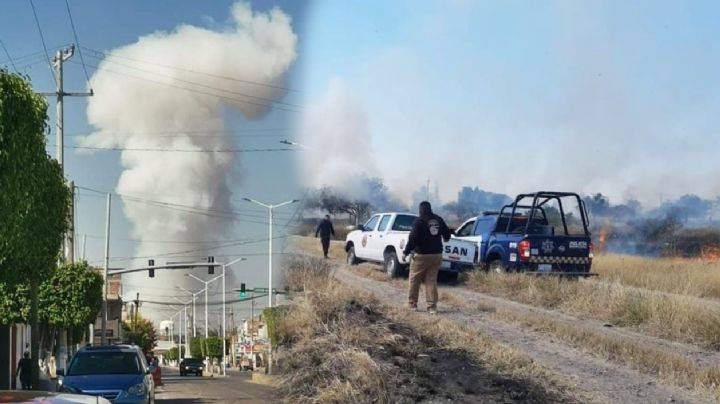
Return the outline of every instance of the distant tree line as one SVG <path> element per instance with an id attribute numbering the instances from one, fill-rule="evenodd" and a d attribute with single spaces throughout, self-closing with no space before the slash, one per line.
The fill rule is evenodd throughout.
<path id="1" fill-rule="evenodd" d="M 632 199 L 615 205 L 601 193 L 582 196 L 589 215 L 592 233 L 597 246 L 615 252 L 648 255 L 672 255 L 695 256 L 708 246 L 720 241 L 720 220 L 713 216 L 715 207 L 720 201 L 720 197 L 713 199 L 705 199 L 693 194 L 683 195 L 676 199 L 665 199 L 657 208 L 645 209 L 639 201 Z M 416 206 L 407 206 L 393 195 L 380 177 L 363 177 L 355 187 L 326 187 L 310 190 L 306 205 L 307 210 L 335 215 L 347 215 L 355 224 L 364 222 L 373 212 L 388 211 L 414 211 Z M 514 200 L 509 195 L 487 191 L 478 187 L 462 186 L 456 200 L 441 204 L 437 192 L 432 193 L 425 185 L 412 194 L 413 204 L 429 198 L 435 210 L 445 216 L 448 221 L 458 223 L 487 211 L 497 211 Z M 548 216 L 558 213 L 549 208 Z"/>

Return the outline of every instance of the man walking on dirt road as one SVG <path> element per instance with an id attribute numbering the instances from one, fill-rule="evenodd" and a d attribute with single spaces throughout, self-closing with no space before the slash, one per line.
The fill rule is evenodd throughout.
<path id="1" fill-rule="evenodd" d="M 417 309 L 417 304 L 420 284 L 425 283 L 426 304 L 429 313 L 436 314 L 438 297 L 437 286 L 437 280 L 442 261 L 442 242 L 450 240 L 451 232 L 442 218 L 433 213 L 429 202 L 424 201 L 419 204 L 419 216 L 414 222 L 403 254 L 405 259 L 409 254 L 414 253 L 410 266 L 409 281 L 409 305 L 411 309 Z"/>
<path id="2" fill-rule="evenodd" d="M 320 235 L 324 258 L 328 258 L 328 254 L 330 243 L 330 237 L 335 235 L 333 226 L 329 215 L 326 215 L 324 219 L 318 226 L 316 230 L 315 236 L 316 238 Z"/>

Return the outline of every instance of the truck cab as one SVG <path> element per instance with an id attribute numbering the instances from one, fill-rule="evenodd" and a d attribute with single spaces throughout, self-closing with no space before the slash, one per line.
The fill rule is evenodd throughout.
<path id="1" fill-rule="evenodd" d="M 405 271 L 410 262 L 410 258 L 403 260 L 402 253 L 405 247 L 414 222 L 417 218 L 416 214 L 401 212 L 376 213 L 365 223 L 347 235 L 345 248 L 347 255 L 347 264 L 356 265 L 363 261 L 382 263 L 388 276 L 395 277 L 402 275 Z M 456 277 L 459 272 L 468 268 L 472 268 L 472 259 L 476 253 L 474 243 L 459 239 L 444 243 L 443 264 L 441 271 L 450 273 L 449 278 Z"/>
<path id="2" fill-rule="evenodd" d="M 486 212 L 463 223 L 456 232 L 457 238 L 475 243 L 478 252 L 473 263 L 493 272 L 529 272 L 569 276 L 593 276 L 590 272 L 593 255 L 587 212 L 583 200 L 575 193 L 543 191 L 531 194 L 522 194 L 517 196 L 512 204 L 504 206 L 499 212 Z"/>

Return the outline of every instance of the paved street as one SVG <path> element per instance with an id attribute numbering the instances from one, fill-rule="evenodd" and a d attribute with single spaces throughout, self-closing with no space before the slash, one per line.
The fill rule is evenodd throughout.
<path id="1" fill-rule="evenodd" d="M 227 378 L 217 378 L 189 376 L 181 377 L 176 369 L 163 367 L 163 386 L 157 387 L 156 402 L 161 403 L 170 403 L 174 404 L 189 403 L 248 403 L 248 404 L 273 402 L 271 396 L 272 388 L 251 382 L 249 373 L 232 371 L 228 373 Z"/>

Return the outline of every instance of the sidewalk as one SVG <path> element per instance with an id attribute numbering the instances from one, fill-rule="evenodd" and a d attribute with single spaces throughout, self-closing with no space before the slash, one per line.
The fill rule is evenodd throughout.
<path id="1" fill-rule="evenodd" d="M 47 375 L 41 372 L 40 371 L 39 380 L 39 386 L 38 386 L 40 390 L 45 391 L 53 392 L 57 391 L 57 379 L 53 380 L 54 379 L 49 379 Z"/>

